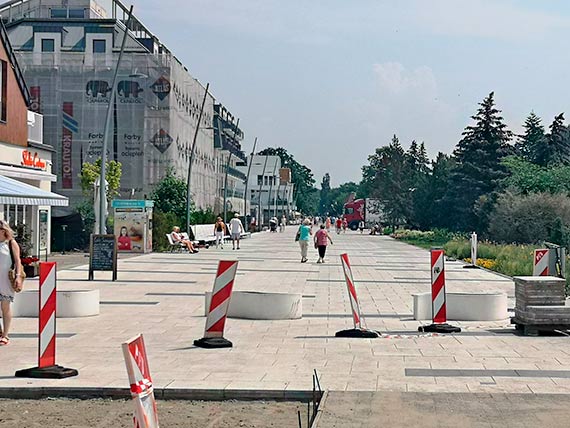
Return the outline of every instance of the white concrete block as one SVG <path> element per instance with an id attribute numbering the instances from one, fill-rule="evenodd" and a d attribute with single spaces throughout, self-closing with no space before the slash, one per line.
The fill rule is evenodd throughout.
<path id="1" fill-rule="evenodd" d="M 233 291 L 228 310 L 228 317 L 259 320 L 273 320 L 296 319 L 302 318 L 302 294 L 293 293 L 259 292 L 247 291 Z M 205 297 L 205 315 L 210 304 L 212 292 L 206 292 Z"/>
<path id="2" fill-rule="evenodd" d="M 57 291 L 56 302 L 56 314 L 57 318 L 66 318 L 85 317 L 99 315 L 100 294 L 98 289 L 93 290 L 73 290 Z M 38 317 L 39 298 L 37 289 L 30 291 L 24 291 L 16 295 L 12 307 L 14 317 Z"/>
<path id="3" fill-rule="evenodd" d="M 482 321 L 503 320 L 508 318 L 508 302 L 506 293 L 468 293 L 448 292 L 446 295 L 446 311 L 448 320 L 467 321 Z M 419 320 L 427 320 L 432 319 L 432 308 L 431 293 L 419 293 L 413 295 L 413 305 L 414 319 Z"/>

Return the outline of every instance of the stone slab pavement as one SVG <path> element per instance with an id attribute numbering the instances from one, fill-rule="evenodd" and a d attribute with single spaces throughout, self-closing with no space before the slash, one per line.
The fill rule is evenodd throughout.
<path id="1" fill-rule="evenodd" d="M 93 318 L 58 319 L 57 364 L 80 370 L 80 376 L 61 380 L 41 380 L 13 378 L 14 371 L 37 365 L 37 319 L 15 318 L 11 345 L 0 348 L 0 391 L 51 391 L 45 388 L 61 388 L 65 391 L 93 388 L 111 393 L 128 387 L 120 343 L 140 333 L 144 334 L 155 386 L 162 396 L 190 396 L 194 390 L 212 397 L 229 397 L 241 390 L 260 396 L 285 396 L 312 389 L 313 368 L 319 373 L 322 387 L 334 391 L 365 391 L 475 393 L 545 393 L 568 394 L 570 390 L 570 343 L 568 337 L 520 337 L 506 320 L 498 322 L 461 322 L 462 334 L 438 336 L 416 333 L 420 323 L 412 318 L 412 293 L 430 291 L 429 252 L 386 237 L 363 235 L 355 231 L 333 236 L 334 245 L 329 248 L 326 264 L 316 264 L 316 251 L 310 248 L 310 262 L 301 265 L 298 245 L 294 241 L 295 227 L 289 227 L 285 233 L 259 233 L 242 242 L 242 250 L 210 248 L 194 255 L 155 253 L 119 260 L 118 282 L 110 282 L 110 273 L 95 272 L 95 281 L 87 282 L 87 265 L 58 271 L 58 288 L 65 290 L 99 288 L 101 293 L 101 314 Z M 193 340 L 204 336 L 204 293 L 212 289 L 217 263 L 221 259 L 239 259 L 235 290 L 303 292 L 303 318 L 299 320 L 271 321 L 228 319 L 225 336 L 235 344 L 231 349 L 206 350 L 192 346 Z M 352 262 L 355 281 L 368 327 L 385 333 L 384 337 L 373 339 L 341 339 L 333 337 L 336 331 L 352 327 L 349 302 L 339 257 L 342 252 L 348 252 Z M 462 269 L 460 262 L 448 262 L 446 266 L 449 291 L 502 291 L 514 296 L 514 284 L 508 279 L 483 270 Z M 27 289 L 37 287 L 37 281 L 26 281 Z"/>

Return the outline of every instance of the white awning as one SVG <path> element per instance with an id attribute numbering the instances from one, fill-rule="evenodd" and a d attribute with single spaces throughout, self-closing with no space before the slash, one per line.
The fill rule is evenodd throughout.
<path id="1" fill-rule="evenodd" d="M 68 206 L 68 198 L 61 195 L 39 189 L 35 187 L 4 176 L 0 175 L 0 204 L 36 206 Z"/>

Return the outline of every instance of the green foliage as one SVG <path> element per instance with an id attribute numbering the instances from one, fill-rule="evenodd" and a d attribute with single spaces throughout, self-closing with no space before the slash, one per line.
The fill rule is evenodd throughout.
<path id="1" fill-rule="evenodd" d="M 84 162 L 79 176 L 83 195 L 91 201 L 94 196 L 94 184 L 101 174 L 101 157 L 94 162 L 95 163 Z M 107 200 L 110 200 L 114 197 L 119 195 L 119 191 L 122 172 L 122 164 L 117 161 L 107 161 L 106 166 L 107 196 Z"/>
<path id="2" fill-rule="evenodd" d="M 153 212 L 153 233 L 152 237 L 153 241 L 153 251 L 166 251 L 169 247 L 168 239 L 165 235 L 172 232 L 173 226 L 181 224 L 176 214 L 171 212 L 167 213 L 155 209 Z"/>
<path id="3" fill-rule="evenodd" d="M 350 195 L 358 193 L 359 187 L 356 183 L 351 182 L 347 182 L 342 184 L 338 187 L 331 189 L 329 196 L 330 203 L 329 206 L 329 210 L 330 214 L 335 216 L 339 216 L 343 215 L 344 205 Z"/>
<path id="4" fill-rule="evenodd" d="M 76 207 L 77 212 L 79 213 L 82 219 L 83 223 L 83 235 L 82 240 L 86 246 L 89 241 L 89 235 L 93 232 L 95 224 L 95 216 L 94 205 L 88 200 L 84 200 L 83 202 L 79 203 Z"/>
<path id="5" fill-rule="evenodd" d="M 30 230 L 27 225 L 22 223 L 16 224 L 11 226 L 14 232 L 14 237 L 16 241 L 19 245 L 21 253 L 21 257 L 28 257 L 33 255 L 32 253 L 33 247 Z"/>
<path id="6" fill-rule="evenodd" d="M 320 196 L 319 207 L 319 214 L 326 215 L 330 214 L 331 209 L 330 204 L 330 194 L 331 190 L 330 183 L 330 176 L 328 172 L 323 177 L 321 184 Z"/>
<path id="7" fill-rule="evenodd" d="M 516 188 L 522 193 L 545 192 L 555 193 L 570 192 L 570 166 L 564 165 L 545 167 L 526 161 L 520 157 L 513 156 L 509 156 L 501 160 L 511 174 L 502 181 L 505 186 Z"/>
<path id="8" fill-rule="evenodd" d="M 525 133 L 519 137 L 519 141 L 516 145 L 517 153 L 525 160 L 535 163 L 540 163 L 540 154 L 542 146 L 545 144 L 545 132 L 540 119 L 534 112 L 531 112 L 525 121 L 524 125 Z"/>
<path id="9" fill-rule="evenodd" d="M 212 209 L 207 209 L 205 210 L 193 210 L 191 214 L 191 224 L 215 224 L 217 216 Z M 234 216 L 234 212 L 226 212 L 226 220 L 228 221 Z M 223 214 L 219 215 L 223 218 Z"/>
<path id="10" fill-rule="evenodd" d="M 540 149 L 537 154 L 536 161 L 540 166 L 551 166 L 563 164 L 568 164 L 570 160 L 570 144 L 568 130 L 564 124 L 564 114 L 562 113 L 555 117 L 549 128 L 550 132 L 546 135 L 545 142 L 539 146 Z"/>
<path id="11" fill-rule="evenodd" d="M 296 202 L 298 210 L 304 213 L 316 213 L 319 201 L 317 195 L 312 194 L 317 191 L 314 187 L 315 182 L 312 171 L 307 167 L 296 161 L 292 155 L 288 153 L 286 149 L 280 147 L 276 148 L 268 148 L 258 153 L 258 155 L 275 155 L 281 158 L 282 167 L 291 169 L 292 182 L 295 184 L 293 198 Z"/>
<path id="12" fill-rule="evenodd" d="M 164 213 L 171 213 L 175 215 L 177 220 L 176 225 L 186 225 L 186 219 L 187 183 L 183 180 L 175 175 L 174 170 L 170 168 L 166 172 L 164 178 L 157 183 L 151 195 L 151 199 L 154 200 L 154 210 Z"/>
<path id="13" fill-rule="evenodd" d="M 416 230 L 402 229 L 396 231 L 392 236 L 396 239 L 401 240 L 420 247 L 428 249 L 432 247 L 437 247 L 442 246 L 457 237 L 458 235 L 443 229 L 435 229 L 431 231 L 424 231 Z"/>
<path id="14" fill-rule="evenodd" d="M 554 226 L 559 218 L 563 225 L 570 225 L 570 198 L 564 194 L 534 193 L 523 195 L 507 191 L 499 196 L 497 204 L 491 218 L 489 228 L 489 234 L 495 241 L 511 243 L 534 243 L 549 239 Z"/>
<path id="15" fill-rule="evenodd" d="M 483 100 L 476 114 L 472 117 L 476 124 L 467 127 L 463 133 L 463 137 L 455 149 L 456 166 L 450 175 L 448 188 L 444 200 L 449 209 L 447 225 L 450 229 L 467 231 L 477 229 L 482 230 L 485 226 L 476 215 L 475 206 L 481 196 L 490 194 L 495 191 L 499 180 L 506 176 L 506 169 L 501 163 L 501 159 L 510 154 L 511 150 L 508 145 L 512 135 L 505 124 L 499 110 L 495 107 L 494 94 L 490 93 L 488 97 Z"/>

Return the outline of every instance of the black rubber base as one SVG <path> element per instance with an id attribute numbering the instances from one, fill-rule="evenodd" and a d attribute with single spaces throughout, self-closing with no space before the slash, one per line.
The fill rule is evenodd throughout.
<path id="1" fill-rule="evenodd" d="M 194 345 L 198 347 L 211 349 L 214 348 L 228 348 L 233 347 L 232 342 L 222 337 L 223 338 L 204 338 L 193 341 Z"/>
<path id="2" fill-rule="evenodd" d="M 448 323 L 442 323 L 440 324 L 434 324 L 423 326 L 418 327 L 418 332 L 435 333 L 461 333 L 461 328 L 447 324 Z"/>
<path id="3" fill-rule="evenodd" d="M 15 377 L 38 378 L 46 378 L 59 379 L 76 376 L 80 373 L 75 369 L 67 368 L 57 365 L 53 365 L 55 366 L 50 366 L 41 368 L 37 367 L 26 369 L 19 370 L 15 373 Z"/>
<path id="4" fill-rule="evenodd" d="M 464 265 L 463 268 L 468 269 L 478 269 L 481 267 L 474 265 Z"/>
<path id="5" fill-rule="evenodd" d="M 336 332 L 335 337 L 358 338 L 376 338 L 380 336 L 380 333 L 372 330 L 360 329 L 347 329 L 349 330 L 344 330 Z"/>

